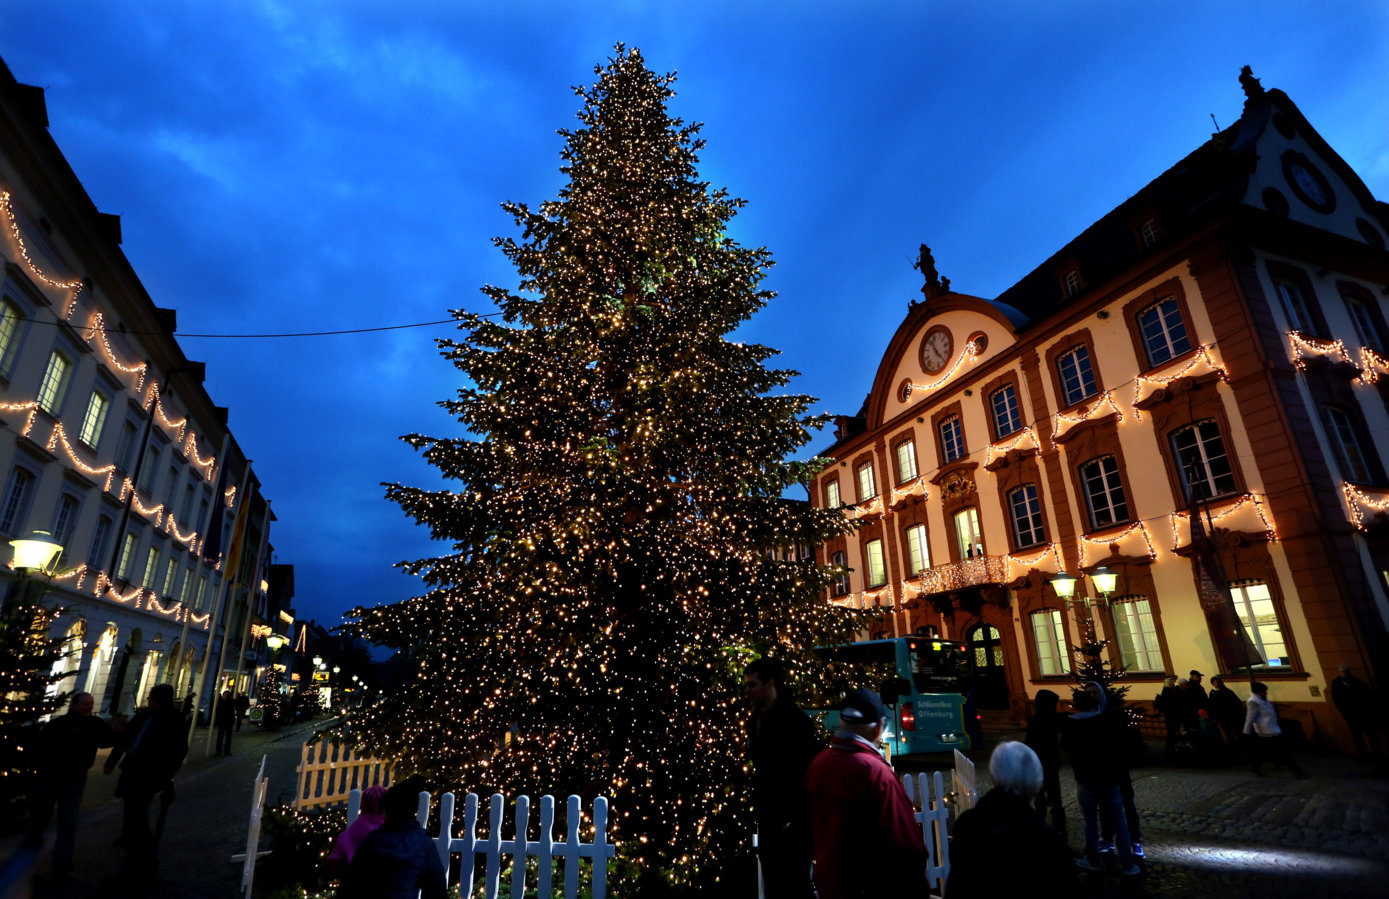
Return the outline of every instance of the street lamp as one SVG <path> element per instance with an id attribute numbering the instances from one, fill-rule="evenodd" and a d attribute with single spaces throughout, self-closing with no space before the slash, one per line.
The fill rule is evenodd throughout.
<path id="1" fill-rule="evenodd" d="M 322 669 L 324 661 L 322 655 L 315 655 L 312 660 L 316 668 Z"/>
<path id="2" fill-rule="evenodd" d="M 276 633 L 273 633 L 266 637 L 266 644 L 271 651 L 277 653 L 287 642 L 286 638 Z"/>
<path id="3" fill-rule="evenodd" d="M 14 567 L 23 571 L 47 571 L 62 554 L 64 546 L 53 539 L 50 532 L 35 529 L 28 537 L 14 539 L 9 541 L 14 550 Z"/>
<path id="4" fill-rule="evenodd" d="M 1109 605 L 1109 597 L 1115 589 L 1118 578 L 1117 574 L 1105 566 L 1101 566 L 1093 571 L 1090 576 L 1094 583 L 1097 591 L 1101 594 L 1105 605 Z"/>
<path id="5" fill-rule="evenodd" d="M 1062 570 L 1050 579 L 1050 583 L 1057 595 L 1065 604 L 1069 606 L 1074 595 L 1077 578 Z"/>

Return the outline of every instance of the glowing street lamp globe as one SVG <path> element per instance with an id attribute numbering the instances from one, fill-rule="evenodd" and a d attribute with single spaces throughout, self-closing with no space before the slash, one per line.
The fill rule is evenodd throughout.
<path id="1" fill-rule="evenodd" d="M 273 651 L 279 651 L 287 642 L 286 638 L 276 633 L 273 633 L 266 638 L 267 646 Z"/>
<path id="2" fill-rule="evenodd" d="M 27 537 L 14 539 L 9 541 L 14 550 L 13 564 L 16 569 L 36 570 L 43 571 L 48 569 L 62 553 L 64 546 L 55 541 L 49 531 L 35 530 Z"/>
<path id="3" fill-rule="evenodd" d="M 1077 578 L 1062 570 L 1050 579 L 1050 583 L 1053 587 L 1056 593 L 1061 599 L 1069 601 L 1074 595 Z"/>

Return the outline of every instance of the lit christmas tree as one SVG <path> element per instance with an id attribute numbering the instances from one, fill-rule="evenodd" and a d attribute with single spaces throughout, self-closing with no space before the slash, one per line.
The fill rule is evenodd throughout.
<path id="1" fill-rule="evenodd" d="M 763 367 L 775 351 L 727 338 L 772 296 L 758 287 L 772 261 L 767 250 L 742 248 L 726 231 L 741 202 L 698 180 L 698 130 L 667 114 L 673 76 L 656 76 L 620 45 L 592 88 L 582 89 L 581 128 L 563 132 L 565 187 L 537 210 L 506 204 L 523 236 L 495 241 L 520 274 L 519 290 L 485 287 L 502 320 L 457 311 L 465 339 L 440 343 L 470 384 L 444 405 L 478 439 L 405 438 L 456 485 L 448 492 L 392 485 L 387 495 L 453 551 L 406 566 L 431 588 L 424 596 L 398 604 L 352 611 L 354 633 L 410 654 L 418 666 L 417 681 L 360 714 L 345 727 L 349 738 L 446 788 L 508 794 L 606 794 L 614 805 L 615 838 L 642 873 L 642 893 L 692 881 L 747 847 L 751 832 L 744 789 L 741 669 L 753 656 L 771 653 L 799 672 L 810 672 L 813 646 L 848 640 L 859 619 L 822 601 L 821 592 L 837 573 L 796 552 L 847 530 L 844 514 L 782 499 L 823 464 L 783 461 L 810 439 L 810 397 L 772 393 L 795 373 Z"/>
<path id="2" fill-rule="evenodd" d="M 284 678 L 282 670 L 277 666 L 272 664 L 266 670 L 262 679 L 257 706 L 264 710 L 262 725 L 268 728 L 274 727 L 280 723 L 285 716 L 286 703 L 283 691 Z"/>
<path id="3" fill-rule="evenodd" d="M 66 675 L 54 672 L 55 664 L 64 658 L 61 640 L 50 636 L 50 626 L 60 611 L 47 608 L 26 598 L 22 583 L 10 587 L 16 594 L 5 606 L 0 622 L 0 810 L 14 816 L 18 814 L 16 806 L 38 761 L 26 746 L 37 733 L 37 724 L 42 716 L 55 714 L 64 706 L 70 694 L 67 690 L 49 691 L 64 680 Z"/>

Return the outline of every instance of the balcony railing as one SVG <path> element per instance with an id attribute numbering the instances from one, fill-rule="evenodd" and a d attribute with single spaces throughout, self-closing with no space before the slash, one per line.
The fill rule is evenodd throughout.
<path id="1" fill-rule="evenodd" d="M 1005 556 L 977 556 L 963 561 L 931 567 L 906 583 L 920 593 L 929 594 L 946 592 L 984 585 L 994 585 L 1006 583 L 1008 579 L 1009 559 Z"/>

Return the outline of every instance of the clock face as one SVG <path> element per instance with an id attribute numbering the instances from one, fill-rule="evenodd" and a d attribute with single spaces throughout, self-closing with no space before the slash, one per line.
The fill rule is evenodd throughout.
<path id="1" fill-rule="evenodd" d="M 1331 187 L 1325 178 L 1306 157 L 1299 153 L 1291 152 L 1284 157 L 1284 174 L 1295 195 L 1310 207 L 1321 212 L 1330 212 L 1334 206 L 1335 200 Z"/>
<path id="2" fill-rule="evenodd" d="M 920 352 L 923 369 L 930 374 L 935 374 L 944 369 L 951 359 L 953 347 L 953 342 L 950 332 L 945 327 L 937 327 L 927 334 L 922 343 Z"/>

